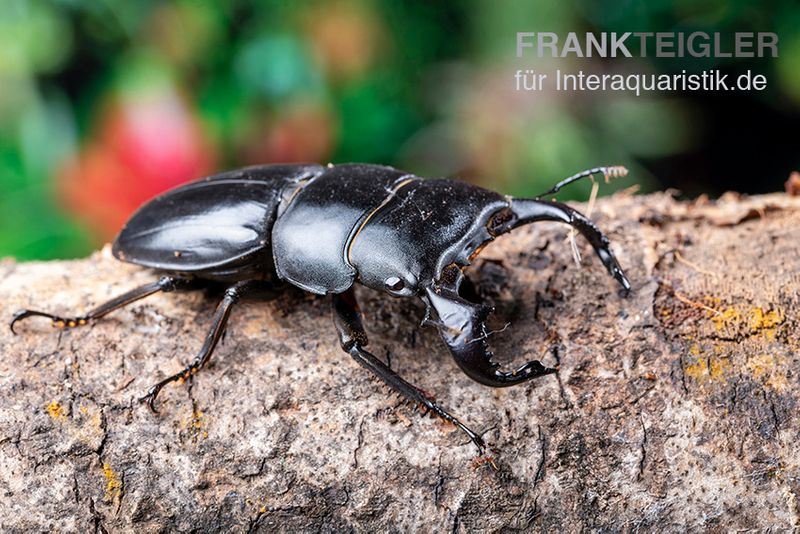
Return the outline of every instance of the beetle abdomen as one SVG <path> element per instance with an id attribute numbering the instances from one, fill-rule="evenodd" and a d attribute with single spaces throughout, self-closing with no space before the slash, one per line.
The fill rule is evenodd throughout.
<path id="1" fill-rule="evenodd" d="M 273 270 L 271 250 L 271 231 L 284 190 L 292 185 L 321 173 L 324 168 L 317 165 L 283 165 L 252 167 L 224 173 L 190 183 L 172 190 L 148 202 L 135 213 L 122 230 L 113 244 L 113 254 L 120 260 L 167 271 L 194 274 L 201 277 L 216 279 L 237 279 L 245 275 L 257 278 L 268 277 Z"/>
<path id="2" fill-rule="evenodd" d="M 329 167 L 297 192 L 275 222 L 272 239 L 275 268 L 280 277 L 305 290 L 319 294 L 343 292 L 353 284 L 356 272 L 347 259 L 347 247 L 350 240 L 365 219 L 389 197 L 393 194 L 396 186 L 414 177 L 391 167 L 361 164 L 347 164 Z"/>

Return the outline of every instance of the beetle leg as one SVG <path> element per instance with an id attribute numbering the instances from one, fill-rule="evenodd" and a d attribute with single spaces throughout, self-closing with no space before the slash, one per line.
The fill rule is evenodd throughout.
<path id="1" fill-rule="evenodd" d="M 539 221 L 560 221 L 570 225 L 581 233 L 590 243 L 608 271 L 619 283 L 624 289 L 626 293 L 630 291 L 631 285 L 611 250 L 609 240 L 591 220 L 576 210 L 560 202 L 535 199 L 511 199 L 511 208 L 516 217 L 504 231 L 510 230 L 519 226 Z"/>
<path id="2" fill-rule="evenodd" d="M 448 346 L 456 362 L 463 371 L 474 380 L 485 385 L 495 387 L 508 387 L 541 376 L 557 372 L 557 368 L 548 368 L 536 360 L 530 361 L 514 371 L 508 372 L 499 370 L 500 365 L 492 360 L 493 355 L 488 347 L 485 320 L 491 311 L 490 307 L 472 303 L 458 296 L 456 288 L 427 288 L 425 302 L 436 311 L 439 322 L 433 322 L 438 328 L 443 339 Z"/>
<path id="3" fill-rule="evenodd" d="M 215 348 L 223 333 L 233 307 L 243 296 L 259 286 L 259 282 L 249 281 L 237 282 L 226 290 L 223 298 L 217 306 L 212 319 L 212 324 L 201 348 L 194 360 L 181 371 L 166 378 L 152 386 L 140 400 L 147 403 L 152 412 L 156 412 L 155 401 L 161 389 L 169 383 L 181 380 L 187 380 L 205 366 L 210 359 Z"/>
<path id="4" fill-rule="evenodd" d="M 427 394 L 402 378 L 382 361 L 363 348 L 368 342 L 367 336 L 362 324 L 361 316 L 352 288 L 343 293 L 332 295 L 332 302 L 333 320 L 338 332 L 342 349 L 353 357 L 359 364 L 367 369 L 386 384 L 409 400 L 425 408 L 464 432 L 478 449 L 480 454 L 484 453 L 485 443 L 481 437 L 462 423 L 438 404 Z"/>
<path id="5" fill-rule="evenodd" d="M 71 328 L 85 325 L 90 321 L 101 318 L 111 312 L 158 292 L 168 292 L 187 287 L 191 284 L 191 280 L 169 276 L 164 276 L 157 281 L 143 285 L 101 304 L 84 315 L 76 317 L 63 317 L 40 311 L 25 309 L 16 312 L 9 324 L 12 333 L 16 334 L 14 326 L 18 321 L 35 316 L 45 317 L 50 319 L 55 328 Z"/>

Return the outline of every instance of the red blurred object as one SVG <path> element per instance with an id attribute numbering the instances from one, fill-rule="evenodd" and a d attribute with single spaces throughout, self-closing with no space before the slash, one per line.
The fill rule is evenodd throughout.
<path id="1" fill-rule="evenodd" d="M 794 170 L 790 175 L 789 179 L 785 183 L 785 189 L 787 193 L 791 196 L 800 196 L 800 172 Z"/>
<path id="2" fill-rule="evenodd" d="M 101 239 L 110 240 L 135 210 L 146 201 L 164 191 L 191 180 L 210 174 L 215 168 L 216 152 L 200 121 L 178 95 L 170 91 L 114 98 L 101 112 L 92 138 L 81 150 L 76 158 L 63 164 L 57 177 L 59 192 L 67 207 L 89 226 Z"/>
<path id="3" fill-rule="evenodd" d="M 242 159 L 251 164 L 270 162 L 290 163 L 295 162 L 327 162 L 332 154 L 335 143 L 335 122 L 330 112 L 322 105 L 318 103 L 303 102 L 289 105 L 271 120 L 264 119 L 255 124 L 249 137 L 252 140 L 243 147 Z"/>

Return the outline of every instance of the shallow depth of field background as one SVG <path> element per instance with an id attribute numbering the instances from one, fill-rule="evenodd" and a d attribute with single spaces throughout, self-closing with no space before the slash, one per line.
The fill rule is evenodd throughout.
<path id="1" fill-rule="evenodd" d="M 257 163 L 299 161 L 334 162 L 359 161 L 391 164 L 426 176 L 454 176 L 516 195 L 535 195 L 566 175 L 591 166 L 613 163 L 628 165 L 632 176 L 600 189 L 603 194 L 636 184 L 645 192 L 673 186 L 689 196 L 732 189 L 754 193 L 780 190 L 790 171 L 800 167 L 800 8 L 793 2 L 724 1 L 574 2 L 425 2 L 365 1 L 315 2 L 256 1 L 2 0 L 0 7 L 0 256 L 35 259 L 83 256 L 110 239 L 139 203 L 182 182 L 224 169 Z M 707 59 L 542 60 L 514 58 L 516 31 L 684 31 L 775 31 L 781 37 L 777 60 Z M 574 71 L 678 72 L 717 68 L 736 74 L 749 67 L 769 78 L 765 93 L 701 93 L 636 96 L 622 93 L 515 93 L 513 75 L 517 68 Z M 563 197 L 586 199 L 590 183 L 573 186 Z"/>

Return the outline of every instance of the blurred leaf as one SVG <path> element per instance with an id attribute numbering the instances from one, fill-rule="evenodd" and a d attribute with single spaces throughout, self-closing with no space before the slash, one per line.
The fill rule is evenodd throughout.
<path id="1" fill-rule="evenodd" d="M 421 121 L 416 111 L 404 98 L 399 89 L 399 85 L 390 75 L 382 77 L 373 77 L 346 87 L 341 95 L 339 112 L 341 129 L 339 134 L 340 146 L 335 155 L 337 161 L 392 162 L 398 150 L 420 125 Z"/>
<path id="2" fill-rule="evenodd" d="M 95 245 L 84 229 L 72 221 L 54 204 L 45 191 L 36 188 L 32 188 L 12 195 L 3 195 L 0 200 L 0 255 L 11 255 L 21 260 L 66 258 L 84 256 L 94 249 Z"/>
<path id="3" fill-rule="evenodd" d="M 776 62 L 778 80 L 784 92 L 791 96 L 796 102 L 800 103 L 800 34 L 794 34 L 792 35 L 784 35 L 780 47 L 780 55 Z"/>
<path id="4" fill-rule="evenodd" d="M 254 113 L 250 105 L 251 99 L 246 98 L 244 89 L 234 77 L 213 77 L 198 92 L 198 111 L 210 129 L 210 133 L 225 152 L 230 153 L 237 147 L 241 145 L 242 139 L 247 133 L 243 126 Z"/>
<path id="5" fill-rule="evenodd" d="M 0 4 L 0 76 L 9 75 L 24 75 L 55 70 L 70 55 L 72 40 L 71 28 L 61 16 L 61 12 L 46 2 L 31 0 L 3 0 Z"/>
<path id="6" fill-rule="evenodd" d="M 681 99 L 621 97 L 612 100 L 597 109 L 597 116 L 603 131 L 611 138 L 618 139 L 631 154 L 637 157 L 659 157 L 687 150 L 694 145 L 695 136 L 699 134 L 697 116 Z"/>
<path id="7" fill-rule="evenodd" d="M 307 52 L 295 36 L 288 34 L 277 34 L 258 38 L 246 43 L 236 56 L 235 70 L 244 86 L 254 92 L 270 98 L 286 97 L 294 93 L 319 93 L 323 91 L 321 75 L 309 64 Z"/>
<path id="8" fill-rule="evenodd" d="M 533 196 L 541 193 L 557 181 L 575 172 L 594 166 L 590 141 L 579 124 L 566 114 L 549 114 L 516 135 L 518 141 L 514 147 L 514 153 L 511 158 L 510 178 L 512 182 L 510 193 L 517 196 Z M 580 196 L 582 192 L 588 192 L 589 186 L 585 183 L 577 183 L 562 195 L 562 198 L 573 198 L 569 195 Z"/>
<path id="9" fill-rule="evenodd" d="M 30 177 L 39 180 L 45 180 L 52 175 L 60 161 L 74 153 L 77 148 L 77 141 L 75 137 L 75 126 L 70 107 L 63 94 L 52 92 L 51 94 L 27 108 L 20 118 L 19 129 L 19 148 L 26 174 Z"/>
<path id="10" fill-rule="evenodd" d="M 515 31 L 546 31 L 560 33 L 576 29 L 575 13 L 569 2 L 557 1 L 547 1 L 533 2 L 525 0 L 513 0 L 501 4 L 483 1 L 473 1 L 468 9 L 472 11 L 470 31 L 475 41 L 475 48 L 471 51 L 477 58 L 494 60 L 501 58 L 506 61 L 515 57 Z"/>

